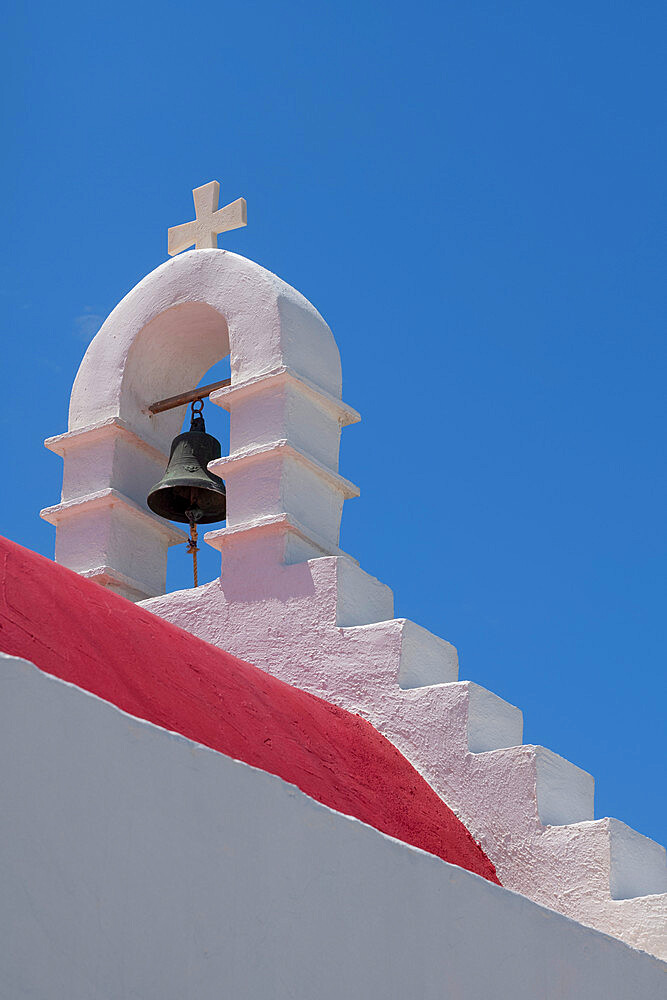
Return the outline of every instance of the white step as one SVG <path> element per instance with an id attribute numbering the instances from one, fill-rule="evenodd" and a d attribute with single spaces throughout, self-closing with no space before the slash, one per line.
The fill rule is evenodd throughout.
<path id="1" fill-rule="evenodd" d="M 404 690 L 425 686 L 455 682 L 458 678 L 458 656 L 456 648 L 448 642 L 411 621 L 404 619 L 397 619 L 402 623 L 401 638 L 401 648 L 398 677 L 399 687 Z"/>
<path id="2" fill-rule="evenodd" d="M 393 590 L 363 570 L 350 559 L 345 557 L 338 557 L 335 562 L 336 576 L 335 591 L 336 611 L 336 626 L 341 627 L 352 627 L 393 619 Z"/>
<path id="3" fill-rule="evenodd" d="M 610 890 L 612 899 L 620 900 L 652 894 L 667 893 L 667 852 L 662 845 L 639 833 L 617 819 L 608 818 L 610 841 Z"/>
<path id="4" fill-rule="evenodd" d="M 535 745 L 536 765 L 537 801 L 539 818 L 544 825 L 565 825 L 594 819 L 594 777 L 587 772 L 544 747 Z"/>
<path id="5" fill-rule="evenodd" d="M 469 695 L 468 716 L 468 748 L 473 753 L 479 753 L 521 745 L 523 730 L 523 716 L 521 710 L 512 705 L 492 692 L 472 682 L 463 682 L 467 685 Z"/>

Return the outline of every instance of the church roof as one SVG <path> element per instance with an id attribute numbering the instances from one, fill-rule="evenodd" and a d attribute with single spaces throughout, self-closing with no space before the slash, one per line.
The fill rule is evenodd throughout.
<path id="1" fill-rule="evenodd" d="M 294 785 L 319 802 L 362 821 L 391 836 L 494 881 L 499 882 L 493 865 L 462 823 L 400 752 L 364 719 L 294 687 L 209 644 L 73 572 L 0 537 L 0 650 L 32 661 L 41 670 L 88 691 L 127 712 L 274 775 Z"/>

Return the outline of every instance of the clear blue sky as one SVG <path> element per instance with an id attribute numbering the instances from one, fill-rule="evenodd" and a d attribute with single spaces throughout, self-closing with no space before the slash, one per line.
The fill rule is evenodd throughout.
<path id="1" fill-rule="evenodd" d="M 192 218 L 191 188 L 217 177 L 225 200 L 247 197 L 249 226 L 225 237 L 224 245 L 261 263 L 304 292 L 331 325 L 342 353 L 345 399 L 362 412 L 363 423 L 344 432 L 341 472 L 361 485 L 362 497 L 345 505 L 341 545 L 395 591 L 396 609 L 456 644 L 462 673 L 524 709 L 526 742 L 542 743 L 595 774 L 597 815 L 614 815 L 663 842 L 667 839 L 665 779 L 666 639 L 665 308 L 667 8 L 663 2 L 509 2 L 169 3 L 11 3 L 1 40 L 4 74 L 1 310 L 3 357 L 0 423 L 5 448 L 0 531 L 30 548 L 53 555 L 53 531 L 36 512 L 59 499 L 61 460 L 41 448 L 43 437 L 64 431 L 71 383 L 89 338 L 122 295 L 166 257 L 166 228 Z M 186 556 L 173 553 L 170 586 L 189 585 Z"/>

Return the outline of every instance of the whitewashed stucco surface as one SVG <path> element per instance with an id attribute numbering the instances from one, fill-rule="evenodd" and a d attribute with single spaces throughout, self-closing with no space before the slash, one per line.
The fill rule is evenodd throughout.
<path id="1" fill-rule="evenodd" d="M 667 992 L 667 964 L 319 805 L 285 782 L 134 718 L 14 657 L 0 656 L 0 750 L 1 754 L 0 885 L 1 940 L 0 997 L 54 1000 L 343 1000 L 445 1000 L 511 1000 L 655 1000 Z"/>

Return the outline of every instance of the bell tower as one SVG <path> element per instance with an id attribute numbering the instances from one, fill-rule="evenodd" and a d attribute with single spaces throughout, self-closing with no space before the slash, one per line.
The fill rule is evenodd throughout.
<path id="1" fill-rule="evenodd" d="M 230 411 L 230 453 L 210 463 L 209 472 L 225 481 L 227 493 L 226 526 L 207 535 L 207 542 L 222 550 L 248 533 L 287 565 L 323 555 L 337 555 L 343 501 L 358 494 L 357 488 L 337 472 L 341 428 L 360 419 L 358 413 L 342 402 L 340 357 L 332 332 L 314 307 L 294 289 L 252 261 L 215 247 L 218 233 L 245 223 L 245 200 L 217 210 L 218 184 L 214 182 L 194 191 L 197 220 L 169 231 L 169 253 L 178 254 L 143 279 L 114 309 L 86 351 L 72 389 L 67 432 L 46 440 L 46 447 L 63 456 L 64 470 L 61 502 L 41 512 L 56 528 L 56 561 L 135 601 L 164 594 L 168 546 L 185 542 L 187 534 L 150 510 L 145 498 L 165 473 L 173 438 L 180 432 L 187 404 L 154 413 L 155 401 L 189 393 L 213 364 L 230 355 L 231 383 L 211 393 L 210 400 Z M 195 242 L 197 249 L 178 253 Z"/>

